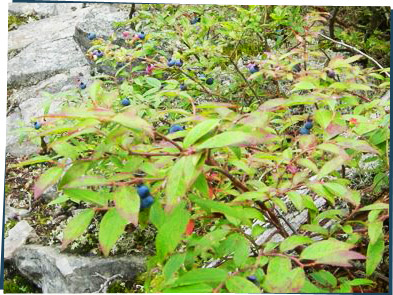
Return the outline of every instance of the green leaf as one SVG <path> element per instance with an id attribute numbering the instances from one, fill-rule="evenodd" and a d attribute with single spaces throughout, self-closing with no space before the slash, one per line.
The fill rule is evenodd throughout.
<path id="1" fill-rule="evenodd" d="M 237 240 L 237 241 L 233 258 L 236 266 L 239 267 L 243 267 L 245 264 L 249 255 L 250 249 L 249 243 L 247 239 L 240 235 L 239 236 Z"/>
<path id="2" fill-rule="evenodd" d="M 331 111 L 323 109 L 320 109 L 316 111 L 314 117 L 315 121 L 324 129 L 326 129 L 330 123 L 333 118 L 333 115 Z"/>
<path id="3" fill-rule="evenodd" d="M 290 191 L 289 193 L 288 191 L 288 196 L 291 201 L 294 205 L 297 210 L 300 211 L 304 209 L 303 199 L 301 195 L 298 192 L 294 191 Z"/>
<path id="4" fill-rule="evenodd" d="M 10 168 L 16 168 L 25 166 L 32 165 L 40 163 L 48 162 L 52 162 L 52 159 L 48 156 L 37 156 L 28 160 L 20 162 L 16 164 L 9 165 Z"/>
<path id="5" fill-rule="evenodd" d="M 57 182 L 60 178 L 64 170 L 60 167 L 52 167 L 42 174 L 37 181 L 34 186 L 34 198 L 36 199 L 41 196 L 44 191 Z"/>
<path id="6" fill-rule="evenodd" d="M 201 283 L 219 283 L 223 281 L 227 278 L 227 271 L 226 271 L 222 269 L 210 268 L 202 268 L 198 269 L 195 269 L 188 272 L 181 276 L 174 284 L 176 286 L 180 286 L 191 285 Z"/>
<path id="7" fill-rule="evenodd" d="M 234 276 L 227 280 L 225 284 L 225 285 L 229 292 L 234 293 L 261 293 L 261 290 L 254 284 L 248 280 L 242 277 L 238 276 Z"/>
<path id="8" fill-rule="evenodd" d="M 280 247 L 280 251 L 283 252 L 291 250 L 295 248 L 300 245 L 309 244 L 313 243 L 313 240 L 310 238 L 305 236 L 295 235 L 294 235 L 287 238 L 283 241 L 281 242 Z"/>
<path id="9" fill-rule="evenodd" d="M 303 158 L 301 158 L 297 160 L 297 164 L 298 164 L 306 168 L 308 168 L 315 173 L 318 173 L 318 168 L 316 164 L 309 159 Z"/>
<path id="10" fill-rule="evenodd" d="M 107 205 L 107 198 L 105 198 L 104 194 L 85 189 L 64 189 L 64 194 L 71 198 L 89 203 L 97 204 L 101 206 L 103 206 Z"/>
<path id="11" fill-rule="evenodd" d="M 132 109 L 125 112 L 120 113 L 113 117 L 111 120 L 112 121 L 120 124 L 135 131 L 144 131 L 151 136 L 153 135 L 153 129 L 151 125 L 147 122 L 141 118 L 137 116 L 135 110 L 132 110 Z"/>
<path id="12" fill-rule="evenodd" d="M 220 120 L 216 119 L 209 119 L 211 120 L 207 120 L 203 121 L 197 125 L 192 129 L 190 131 L 184 139 L 184 148 L 186 148 L 190 146 L 196 142 L 202 137 L 212 130 L 219 124 Z"/>
<path id="13" fill-rule="evenodd" d="M 146 82 L 150 85 L 155 88 L 159 88 L 158 89 L 161 87 L 161 83 L 160 80 L 157 79 L 152 77 L 146 77 Z"/>
<path id="14" fill-rule="evenodd" d="M 62 245 L 62 249 L 64 249 L 73 241 L 83 234 L 83 233 L 87 228 L 91 222 L 95 214 L 94 210 L 92 209 L 86 209 L 71 219 L 64 230 Z"/>
<path id="15" fill-rule="evenodd" d="M 196 180 L 194 184 L 195 188 L 199 190 L 202 195 L 207 197 L 209 194 L 209 187 L 206 179 L 204 173 L 200 173 Z"/>
<path id="16" fill-rule="evenodd" d="M 129 222 L 138 227 L 138 218 L 140 207 L 140 198 L 137 193 L 135 189 L 127 187 L 122 187 L 114 193 L 114 198 L 115 206 L 119 215 Z"/>
<path id="17" fill-rule="evenodd" d="M 163 209 L 161 206 L 160 202 L 154 202 L 150 209 L 149 215 L 149 219 L 154 226 L 158 229 L 164 224 L 165 220 L 165 214 Z"/>
<path id="18" fill-rule="evenodd" d="M 312 82 L 308 81 L 302 81 L 294 85 L 294 87 L 293 91 L 304 90 L 308 90 L 316 88 L 316 87 Z"/>
<path id="19" fill-rule="evenodd" d="M 371 276 L 374 272 L 377 267 L 382 260 L 385 246 L 383 236 L 382 234 L 374 244 L 370 243 L 369 244 L 367 250 L 366 270 L 366 274 L 367 276 Z"/>
<path id="20" fill-rule="evenodd" d="M 175 163 L 169 172 L 167 181 L 166 186 L 166 210 L 171 211 L 174 206 L 179 203 L 181 199 L 186 192 L 187 187 L 186 186 L 186 182 L 184 177 L 184 173 L 185 157 L 182 157 Z"/>
<path id="21" fill-rule="evenodd" d="M 99 230 L 99 240 L 100 246 L 104 256 L 108 256 L 112 248 L 123 233 L 127 224 L 127 221 L 121 217 L 115 208 L 110 208 L 105 214 L 100 223 Z"/>
<path id="22" fill-rule="evenodd" d="M 69 197 L 65 195 L 60 195 L 60 196 L 53 200 L 49 203 L 48 202 L 48 206 L 59 204 L 63 203 L 69 200 Z"/>
<path id="23" fill-rule="evenodd" d="M 388 209 L 389 211 L 389 204 L 383 203 L 373 203 L 375 204 L 368 205 L 360 209 L 359 211 L 363 211 L 376 210 L 381 210 Z"/>
<path id="24" fill-rule="evenodd" d="M 350 281 L 348 281 L 348 284 L 351 286 L 370 285 L 376 284 L 375 283 L 375 282 L 371 280 L 367 279 L 363 279 L 357 278 L 359 279 L 354 279 Z"/>
<path id="25" fill-rule="evenodd" d="M 207 284 L 196 284 L 194 285 L 190 285 L 178 287 L 164 289 L 163 292 L 164 293 L 206 293 L 210 293 L 213 291 L 213 287 Z"/>
<path id="26" fill-rule="evenodd" d="M 383 222 L 381 221 L 375 221 L 373 222 L 368 224 L 368 234 L 370 241 L 371 244 L 375 244 L 376 242 L 383 233 Z"/>
<path id="27" fill-rule="evenodd" d="M 237 131 L 227 131 L 229 132 L 224 132 L 213 137 L 207 140 L 197 147 L 198 151 L 199 150 L 207 148 L 216 148 L 228 146 L 235 145 L 246 142 L 250 137 L 250 135 L 246 133 Z"/>
<path id="28" fill-rule="evenodd" d="M 335 276 L 331 273 L 329 271 L 323 270 L 319 270 L 321 271 L 311 273 L 311 277 L 316 281 L 322 285 L 327 287 L 330 286 L 334 288 L 337 286 L 337 280 Z"/>
<path id="29" fill-rule="evenodd" d="M 342 185 L 338 183 L 330 182 L 328 183 L 324 183 L 323 186 L 325 188 L 331 193 L 351 203 L 356 206 L 360 204 L 360 195 L 357 191 L 353 191 Z"/>
<path id="30" fill-rule="evenodd" d="M 349 260 L 354 259 L 365 259 L 365 257 L 361 254 L 353 251 L 349 251 L 356 245 L 346 243 L 332 238 L 331 239 L 317 242 L 309 246 L 303 250 L 300 256 L 301 259 L 314 260 L 318 263 L 332 265 L 336 266 L 351 267 Z"/>
<path id="31" fill-rule="evenodd" d="M 340 156 L 338 156 L 325 163 L 322 167 L 317 175 L 319 179 L 320 179 L 328 175 L 332 172 L 337 170 L 338 169 L 345 163 L 346 159 Z"/>
<path id="32" fill-rule="evenodd" d="M 184 233 L 187 225 L 190 218 L 190 213 L 182 207 L 185 205 L 181 202 L 170 214 L 165 217 L 165 223 L 159 228 L 158 233 L 156 239 L 156 246 L 157 256 L 162 259 L 175 250 L 178 244 L 181 240 Z"/>
<path id="33" fill-rule="evenodd" d="M 163 273 L 166 281 L 167 281 L 171 278 L 174 273 L 178 271 L 182 264 L 184 263 L 186 254 L 182 253 L 184 254 L 176 254 L 170 257 L 170 258 L 166 263 L 163 269 Z"/>
<path id="34" fill-rule="evenodd" d="M 313 224 L 305 224 L 300 227 L 302 230 L 306 230 L 312 232 L 318 233 L 325 236 L 328 236 L 329 232 L 326 228 L 319 226 L 321 225 Z"/>

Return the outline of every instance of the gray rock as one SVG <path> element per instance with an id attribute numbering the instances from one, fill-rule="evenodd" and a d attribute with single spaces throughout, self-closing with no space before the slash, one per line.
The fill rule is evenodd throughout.
<path id="1" fill-rule="evenodd" d="M 87 9 L 82 9 L 75 12 L 44 19 L 23 25 L 16 30 L 9 32 L 8 37 L 8 48 L 9 56 L 13 56 L 14 51 L 20 52 L 24 48 L 33 43 L 40 43 L 73 36 L 75 26 L 91 8 L 85 8 Z M 38 4 L 30 4 L 34 6 Z"/>
<path id="2" fill-rule="evenodd" d="M 9 229 L 8 236 L 4 241 L 4 259 L 7 260 L 12 259 L 14 254 L 17 249 L 24 245 L 27 239 L 35 234 L 34 230 L 29 224 L 27 221 L 24 220 L 19 222 L 10 230 Z"/>
<path id="3" fill-rule="evenodd" d="M 33 15 L 42 18 L 59 15 L 77 10 L 83 8 L 83 3 L 57 3 L 59 4 L 53 3 L 10 3 L 8 8 L 9 14 L 14 15 Z"/>
<path id="4" fill-rule="evenodd" d="M 34 43 L 30 45 L 15 57 L 8 61 L 8 65 L 7 82 L 9 87 L 20 87 L 33 85 L 52 76 L 66 71 L 72 68 L 88 65 L 87 59 L 75 42 L 71 37 L 67 37 L 40 43 Z"/>
<path id="5" fill-rule="evenodd" d="M 119 22 L 124 21 L 128 19 L 128 12 L 124 11 L 118 9 L 112 5 L 104 5 L 97 9 L 93 9 L 88 12 L 84 17 L 76 26 L 74 35 L 75 39 L 82 49 L 87 50 L 91 45 L 91 41 L 87 37 L 88 32 L 95 33 L 99 37 L 106 39 L 114 33 L 115 29 L 113 25 L 114 22 Z"/>
<path id="6" fill-rule="evenodd" d="M 5 222 L 6 224 L 9 219 L 19 219 L 22 217 L 26 216 L 29 212 L 29 210 L 25 209 L 20 209 L 14 208 L 6 204 L 4 209 L 5 209 Z"/>
<path id="7" fill-rule="evenodd" d="M 99 291 L 107 280 L 105 278 L 113 278 L 114 276 L 121 277 L 126 280 L 132 280 L 138 274 L 145 270 L 145 264 L 144 259 L 137 257 L 111 257 L 107 258 L 91 257 L 86 257 L 62 254 L 56 249 L 49 247 L 34 245 L 27 245 L 15 251 L 14 260 L 15 265 L 20 272 L 27 277 L 42 289 L 43 293 L 90 293 Z"/>

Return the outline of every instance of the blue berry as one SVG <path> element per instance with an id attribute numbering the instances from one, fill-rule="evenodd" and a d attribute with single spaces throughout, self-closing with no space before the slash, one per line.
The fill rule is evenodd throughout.
<path id="1" fill-rule="evenodd" d="M 196 17 L 192 19 L 191 18 L 190 22 L 192 25 L 198 23 L 196 22 L 200 22 L 201 19 L 199 18 L 201 17 Z"/>
<path id="2" fill-rule="evenodd" d="M 211 85 L 213 84 L 214 80 L 213 78 L 209 78 L 206 80 L 206 84 Z"/>
<path id="3" fill-rule="evenodd" d="M 129 106 L 130 104 L 130 100 L 128 98 L 124 98 L 121 102 L 122 105 L 125 106 Z"/>
<path id="4" fill-rule="evenodd" d="M 180 89 L 181 91 L 185 91 L 187 88 L 188 87 L 184 84 L 180 84 Z"/>
<path id="5" fill-rule="evenodd" d="M 251 74 L 255 73 L 259 71 L 259 69 L 258 65 L 253 65 L 249 70 Z"/>
<path id="6" fill-rule="evenodd" d="M 146 39 L 145 38 L 145 34 L 146 33 L 142 32 L 138 34 L 138 38 L 142 40 Z"/>
<path id="7" fill-rule="evenodd" d="M 182 60 L 176 60 L 175 63 L 176 66 L 181 67 L 183 64 Z"/>
<path id="8" fill-rule="evenodd" d="M 170 67 L 174 66 L 176 63 L 176 61 L 172 59 L 168 61 L 167 65 Z"/>
<path id="9" fill-rule="evenodd" d="M 149 188 L 148 187 L 144 185 L 140 185 L 139 187 L 138 185 L 137 192 L 138 194 L 142 199 L 148 197 L 150 194 Z"/>
<path id="10" fill-rule="evenodd" d="M 255 283 L 257 282 L 257 280 L 256 276 L 252 275 L 248 276 L 247 275 L 247 279 L 252 282 Z"/>
<path id="11" fill-rule="evenodd" d="M 98 50 L 93 53 L 94 54 L 98 57 L 102 57 L 104 54 L 102 51 Z"/>
<path id="12" fill-rule="evenodd" d="M 81 82 L 80 83 L 79 87 L 80 85 L 80 89 L 85 89 L 87 85 L 85 83 Z"/>
<path id="13" fill-rule="evenodd" d="M 96 38 L 96 34 L 94 33 L 89 33 L 88 32 L 87 37 L 89 40 L 94 40 Z"/>
<path id="14" fill-rule="evenodd" d="M 305 135 L 310 134 L 310 130 L 304 127 L 301 127 L 299 132 L 301 133 L 299 134 Z"/>
<path id="15" fill-rule="evenodd" d="M 335 77 L 335 72 L 332 70 L 327 70 L 327 76 L 330 78 L 334 79 Z"/>
<path id="16" fill-rule="evenodd" d="M 154 198 L 150 195 L 149 195 L 145 198 L 141 199 L 140 207 L 141 211 L 143 209 L 149 208 L 154 202 Z"/>
<path id="17" fill-rule="evenodd" d="M 171 126 L 169 130 L 169 134 L 174 133 L 179 131 L 183 131 L 185 129 L 181 126 L 176 124 L 176 125 Z"/>
<path id="18" fill-rule="evenodd" d="M 304 126 L 305 128 L 309 130 L 313 127 L 313 123 L 311 121 L 307 121 Z"/>
<path id="19" fill-rule="evenodd" d="M 34 124 L 34 128 L 37 130 L 41 128 L 42 124 L 39 122 L 35 122 Z"/>

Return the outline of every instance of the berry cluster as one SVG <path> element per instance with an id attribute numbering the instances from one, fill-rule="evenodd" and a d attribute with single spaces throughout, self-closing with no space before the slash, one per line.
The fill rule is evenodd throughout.
<path id="1" fill-rule="evenodd" d="M 142 184 L 139 184 L 137 187 L 137 192 L 140 198 L 141 198 L 140 209 L 141 210 L 148 208 L 153 204 L 154 200 L 154 199 L 151 195 L 148 187 Z"/>

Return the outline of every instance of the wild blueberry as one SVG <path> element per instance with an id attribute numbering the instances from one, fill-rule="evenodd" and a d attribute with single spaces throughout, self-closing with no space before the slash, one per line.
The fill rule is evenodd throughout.
<path id="1" fill-rule="evenodd" d="M 85 89 L 87 85 L 83 82 L 80 82 L 80 86 L 79 84 L 80 89 Z"/>
<path id="2" fill-rule="evenodd" d="M 306 135 L 310 134 L 310 130 L 304 127 L 301 127 L 299 132 L 301 133 L 299 134 Z"/>
<path id="3" fill-rule="evenodd" d="M 34 123 L 34 127 L 36 130 L 40 129 L 42 125 L 41 124 L 41 123 L 37 121 L 37 122 Z"/>
<path id="4" fill-rule="evenodd" d="M 259 71 L 259 69 L 258 65 L 252 65 L 249 69 L 249 70 L 251 74 L 255 73 Z"/>
<path id="5" fill-rule="evenodd" d="M 304 126 L 306 129 L 310 130 L 313 126 L 313 125 L 312 121 L 307 121 Z"/>
<path id="6" fill-rule="evenodd" d="M 150 194 L 149 188 L 148 187 L 144 185 L 141 185 L 137 187 L 137 192 L 138 194 L 142 199 L 148 197 Z"/>
<path id="7" fill-rule="evenodd" d="M 138 34 L 139 39 L 144 40 L 145 38 L 145 34 L 146 33 L 142 32 Z"/>
<path id="8" fill-rule="evenodd" d="M 327 70 L 326 72 L 328 77 L 334 79 L 335 77 L 335 72 L 332 70 Z"/>
<path id="9" fill-rule="evenodd" d="M 174 66 L 176 63 L 176 61 L 172 59 L 168 61 L 167 65 L 170 67 Z"/>
<path id="10" fill-rule="evenodd" d="M 128 98 L 124 98 L 121 102 L 122 105 L 125 106 L 129 106 L 130 104 L 130 100 Z"/>
<path id="11" fill-rule="evenodd" d="M 176 125 L 171 126 L 169 130 L 169 134 L 174 133 L 179 131 L 183 131 L 185 129 L 181 126 L 176 124 Z"/>
<path id="12" fill-rule="evenodd" d="M 206 80 L 206 84 L 211 85 L 213 84 L 214 80 L 213 78 L 209 78 Z"/>
<path id="13" fill-rule="evenodd" d="M 181 67 L 183 64 L 182 60 L 176 60 L 175 63 L 176 66 Z"/>
<path id="14" fill-rule="evenodd" d="M 294 73 L 295 72 L 300 72 L 301 70 L 301 66 L 299 62 L 298 64 L 294 65 L 292 69 Z"/>
<path id="15" fill-rule="evenodd" d="M 192 19 L 191 18 L 190 22 L 192 25 L 197 23 L 198 22 L 202 21 L 201 20 L 201 18 L 200 17 L 196 17 Z"/>
<path id="16" fill-rule="evenodd" d="M 140 209 L 142 209 L 140 210 L 148 208 L 153 204 L 154 200 L 153 197 L 150 195 L 145 198 L 141 199 Z"/>
<path id="17" fill-rule="evenodd" d="M 94 40 L 96 38 L 96 34 L 94 33 L 89 33 L 88 32 L 87 37 L 89 40 Z"/>
<path id="18" fill-rule="evenodd" d="M 251 276 L 247 276 L 247 280 L 248 280 L 254 283 L 254 284 L 258 282 L 257 279 L 257 277 L 253 275 L 249 275 Z"/>
<path id="19" fill-rule="evenodd" d="M 102 57 L 104 54 L 102 51 L 98 50 L 97 51 L 95 55 L 98 57 Z"/>
<path id="20" fill-rule="evenodd" d="M 180 83 L 180 89 L 181 91 L 185 91 L 187 88 L 187 86 L 186 85 L 182 83 L 181 85 Z"/>

